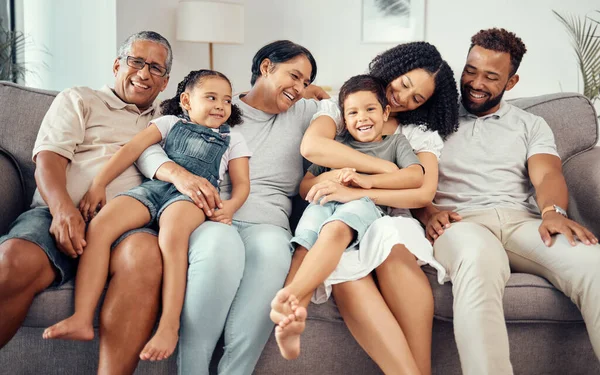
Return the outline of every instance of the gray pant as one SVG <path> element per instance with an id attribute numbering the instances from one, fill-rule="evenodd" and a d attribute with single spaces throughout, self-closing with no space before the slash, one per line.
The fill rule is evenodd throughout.
<path id="1" fill-rule="evenodd" d="M 600 358 L 600 271 L 600 245 L 589 246 L 578 242 L 573 248 L 563 235 L 554 236 L 552 245 L 548 247 L 542 242 L 538 229 L 541 222 L 540 216 L 510 208 L 499 208 L 461 212 L 462 221 L 453 224 L 434 243 L 434 257 L 447 269 L 453 284 L 454 306 L 454 331 L 463 373 L 467 375 L 513 374 L 509 356 L 508 337 L 504 317 L 502 300 L 505 286 L 511 271 L 537 275 L 545 278 L 572 300 L 581 310 L 596 356 Z"/>

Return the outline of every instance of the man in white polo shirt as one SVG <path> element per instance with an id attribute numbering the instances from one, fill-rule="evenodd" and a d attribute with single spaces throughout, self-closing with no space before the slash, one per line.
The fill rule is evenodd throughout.
<path id="1" fill-rule="evenodd" d="M 497 374 L 512 374 L 507 331 L 504 318 L 502 298 L 511 270 L 539 275 L 545 278 L 574 301 L 582 312 L 596 356 L 600 356 L 600 246 L 596 237 L 584 227 L 567 218 L 568 193 L 551 129 L 543 119 L 502 101 L 503 92 L 513 88 L 519 79 L 516 72 L 526 49 L 520 38 L 504 29 L 481 30 L 474 36 L 461 79 L 461 105 L 458 131 L 450 136 L 445 143 L 439 166 L 439 184 L 434 204 L 418 212 L 422 222 L 427 224 L 427 236 L 434 244 L 434 256 L 447 269 L 453 284 L 454 306 L 454 330 L 463 372 L 468 375 Z M 531 199 L 535 193 L 537 205 Z"/>
<path id="2" fill-rule="evenodd" d="M 46 114 L 40 128 L 33 152 L 37 189 L 30 209 L 17 218 L 8 233 L 0 238 L 0 349 L 6 344 L 18 330 L 27 313 L 35 295 L 50 286 L 59 286 L 75 277 L 78 256 L 85 251 L 85 222 L 91 218 L 81 214 L 78 209 L 79 202 L 104 163 L 148 124 L 157 113 L 154 102 L 160 92 L 167 87 L 172 60 L 172 53 L 170 43 L 158 33 L 146 31 L 131 35 L 120 47 L 112 68 L 115 77 L 114 88 L 106 86 L 99 90 L 83 87 L 69 88 L 58 94 Z M 101 312 L 99 374 L 132 374 L 139 360 L 139 354 L 151 333 L 157 317 L 162 276 L 162 260 L 155 233 L 146 228 L 126 233 L 114 245 L 109 266 L 111 278 Z M 143 176 L 132 166 L 107 187 L 107 199 L 140 184 Z M 81 340 L 90 340 L 94 336 L 91 332 Z"/>

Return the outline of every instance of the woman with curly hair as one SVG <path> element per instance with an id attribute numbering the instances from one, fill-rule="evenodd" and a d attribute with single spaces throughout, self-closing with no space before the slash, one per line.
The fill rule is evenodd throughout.
<path id="1" fill-rule="evenodd" d="M 330 279 L 331 284 L 313 294 L 319 299 L 326 299 L 332 293 L 342 316 L 356 340 L 385 373 L 429 374 L 431 370 L 431 341 L 433 317 L 433 296 L 428 280 L 420 266 L 427 263 L 437 270 L 439 283 L 446 281 L 446 271 L 433 257 L 433 251 L 418 221 L 411 216 L 409 209 L 420 208 L 431 202 L 435 194 L 438 180 L 438 162 L 444 138 L 456 130 L 458 123 L 458 93 L 452 70 L 434 46 L 424 41 L 399 45 L 380 54 L 369 65 L 370 74 L 382 80 L 386 87 L 386 95 L 391 107 L 391 115 L 384 125 L 384 134 L 401 133 L 405 135 L 425 170 L 424 182 L 420 188 L 396 190 L 355 188 L 333 180 L 318 182 L 308 192 L 302 191 L 312 202 L 326 196 L 328 201 L 342 202 L 367 197 L 382 205 L 393 207 L 389 215 L 375 221 L 365 234 L 357 251 L 346 251 Z M 337 102 L 324 99 L 303 139 L 300 153 L 314 164 L 336 169 L 353 168 L 362 173 L 373 174 L 395 173 L 398 169 L 395 164 L 359 152 L 333 140 L 345 125 Z M 276 338 L 287 350 L 281 353 L 288 359 L 299 356 L 299 338 L 305 326 L 306 308 L 311 298 L 311 294 L 297 297 L 300 303 L 291 312 L 287 301 L 280 295 L 273 300 L 271 318 L 277 325 Z M 308 250 L 300 246 L 296 250 L 286 284 L 291 282 Z M 378 285 L 374 281 L 372 270 L 376 274 Z"/>

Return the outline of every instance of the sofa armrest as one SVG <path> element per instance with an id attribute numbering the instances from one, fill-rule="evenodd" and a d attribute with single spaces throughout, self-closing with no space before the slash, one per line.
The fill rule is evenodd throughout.
<path id="1" fill-rule="evenodd" d="M 0 149 L 0 236 L 6 233 L 10 225 L 25 208 L 25 197 L 23 189 L 21 174 L 14 159 L 8 152 Z"/>
<path id="2" fill-rule="evenodd" d="M 569 190 L 569 217 L 585 226 L 600 238 L 600 147 L 596 147 L 570 158 L 563 167 L 563 171 Z"/>

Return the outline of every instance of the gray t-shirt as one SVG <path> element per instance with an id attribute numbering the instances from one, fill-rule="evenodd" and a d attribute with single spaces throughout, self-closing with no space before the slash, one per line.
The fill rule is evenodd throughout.
<path id="1" fill-rule="evenodd" d="M 234 215 L 233 219 L 251 223 L 262 223 L 276 225 L 289 230 L 289 217 L 291 213 L 291 197 L 297 194 L 300 181 L 303 176 L 302 157 L 300 153 L 300 145 L 303 136 L 318 108 L 317 101 L 301 99 L 285 112 L 277 114 L 269 114 L 247 105 L 236 95 L 231 102 L 239 106 L 243 113 L 244 122 L 234 128 L 242 135 L 252 154 L 250 161 L 250 176 L 251 190 L 246 202 Z M 150 146 L 138 160 L 137 165 L 145 176 L 152 178 L 160 166 L 169 160 L 160 146 Z M 227 173 L 220 186 L 221 192 L 221 199 L 226 200 L 231 196 L 231 182 Z"/>
<path id="2" fill-rule="evenodd" d="M 459 211 L 475 210 L 498 207 L 506 207 L 524 210 L 534 213 L 539 213 L 537 206 L 531 199 L 534 191 L 528 175 L 527 162 L 530 157 L 536 154 L 548 154 L 558 156 L 552 131 L 544 119 L 502 101 L 500 109 L 495 113 L 481 117 L 470 114 L 461 105 L 458 130 L 446 139 L 440 160 L 438 189 L 434 202 L 438 208 Z"/>
<path id="3" fill-rule="evenodd" d="M 415 154 L 412 147 L 405 136 L 401 133 L 397 133 L 390 135 L 384 137 L 382 141 L 378 142 L 360 142 L 356 140 L 348 133 L 337 137 L 337 140 L 360 152 L 386 160 L 394 163 L 400 168 L 405 168 L 412 165 L 421 165 L 419 160 Z M 316 177 L 321 174 L 331 169 L 314 164 L 309 167 L 308 171 Z M 380 206 L 385 210 L 387 207 Z"/>

